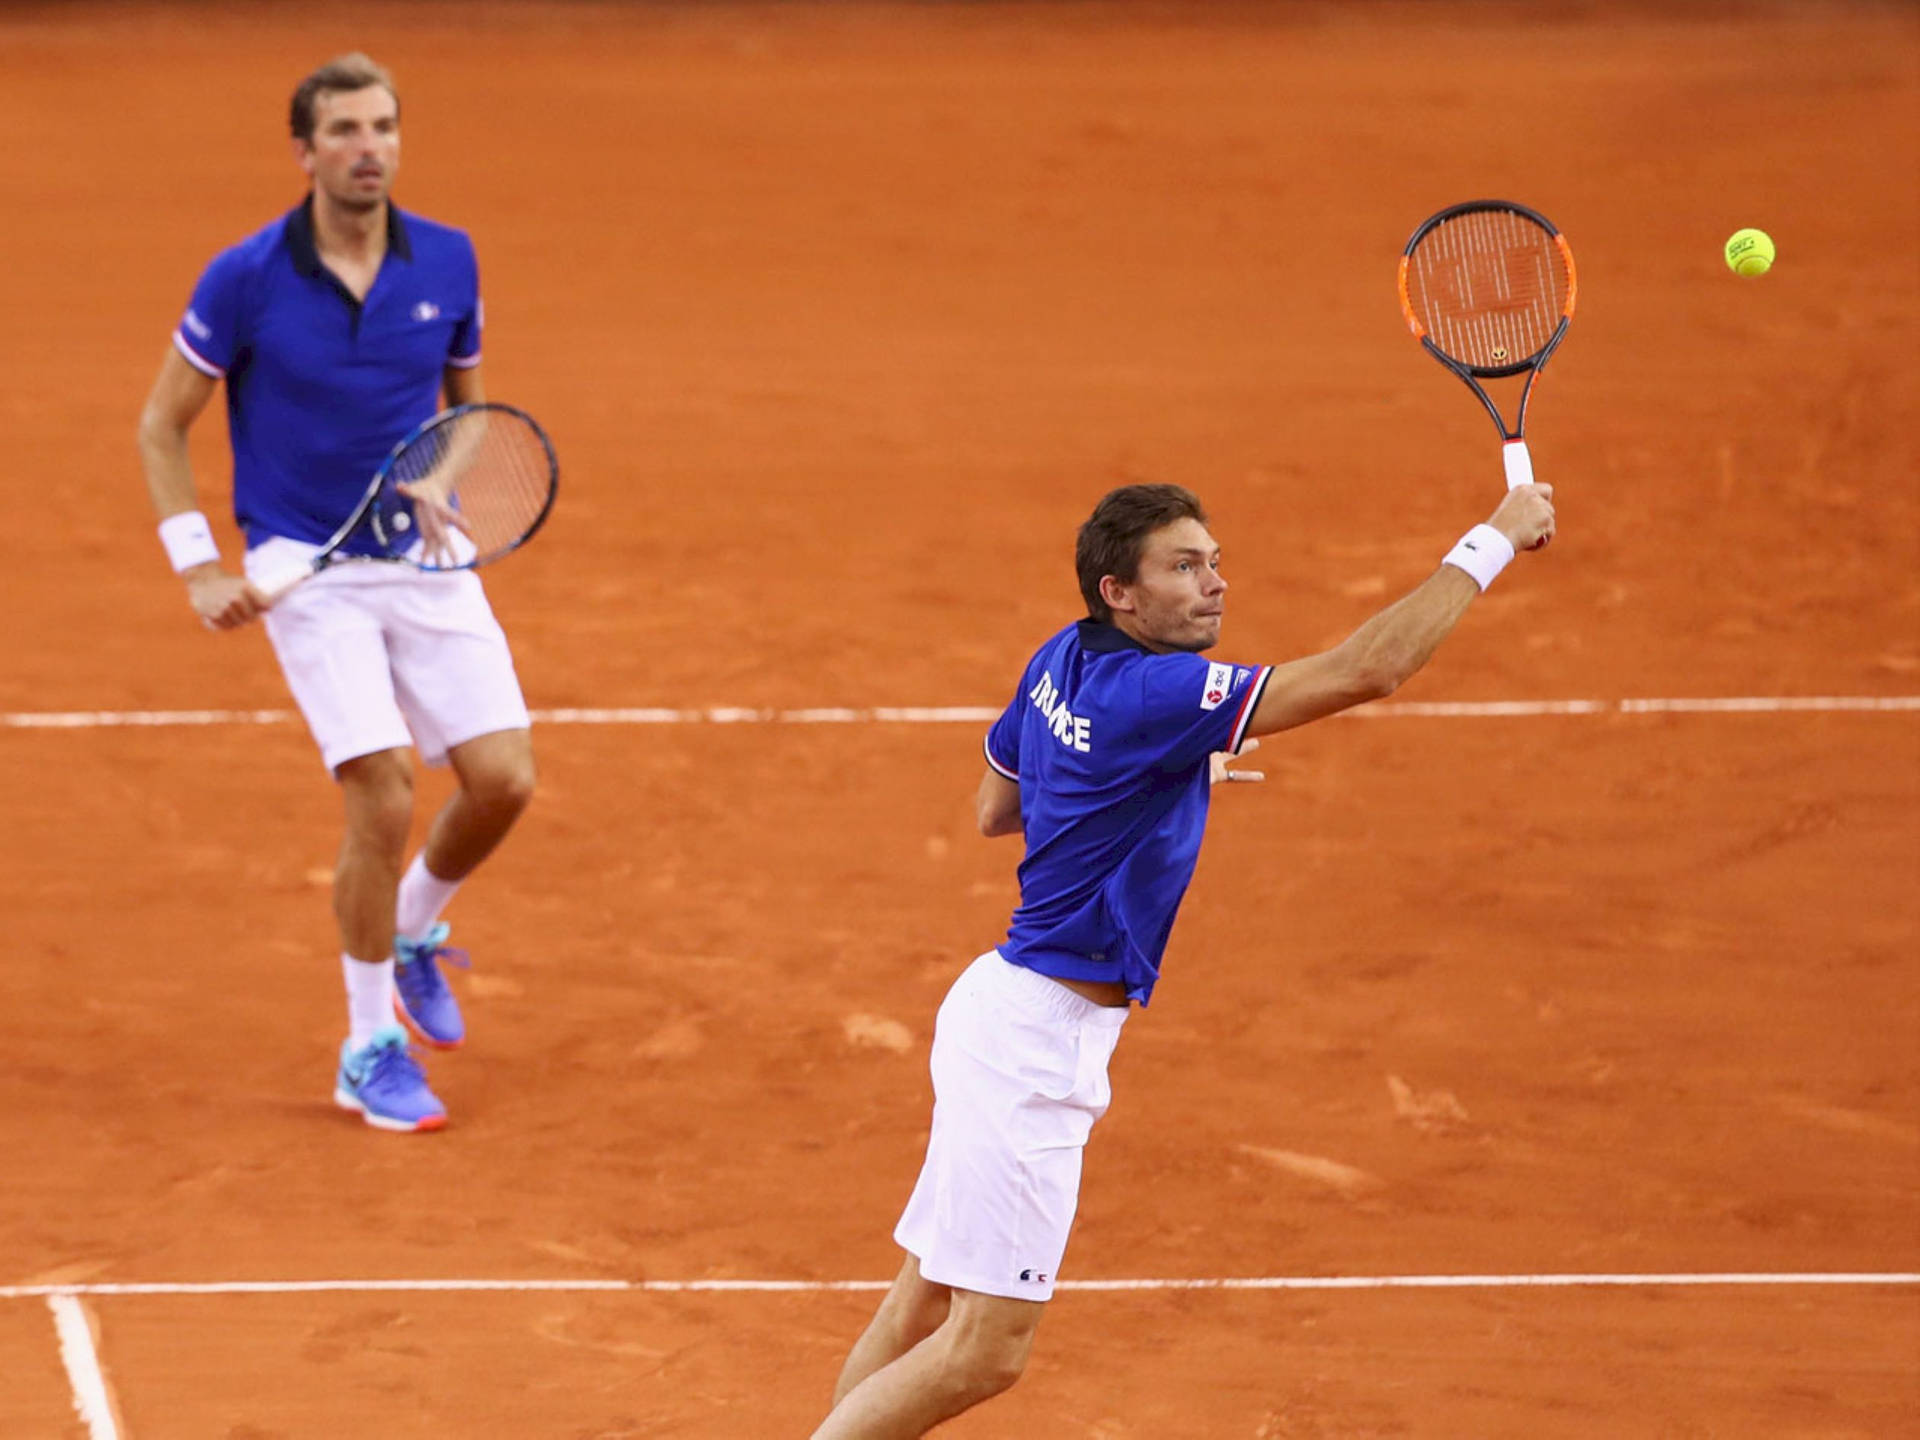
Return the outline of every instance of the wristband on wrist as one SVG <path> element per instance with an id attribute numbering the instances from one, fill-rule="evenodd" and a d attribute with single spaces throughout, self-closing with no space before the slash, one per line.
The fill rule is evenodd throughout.
<path id="1" fill-rule="evenodd" d="M 206 518 L 201 511 L 189 511 L 167 517 L 159 523 L 158 534 L 174 571 L 180 573 L 204 563 L 218 562 L 220 555 Z"/>
<path id="2" fill-rule="evenodd" d="M 1471 528 L 1444 558 L 1442 562 L 1462 569 L 1474 579 L 1480 590 L 1484 591 L 1514 557 L 1515 551 L 1511 542 L 1498 530 L 1488 524 L 1478 524 Z"/>

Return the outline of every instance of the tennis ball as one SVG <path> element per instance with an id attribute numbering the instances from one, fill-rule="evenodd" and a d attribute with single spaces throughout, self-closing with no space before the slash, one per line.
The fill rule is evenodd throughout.
<path id="1" fill-rule="evenodd" d="M 1727 265 L 1737 274 L 1746 277 L 1757 277 L 1765 274 L 1770 269 L 1776 254 L 1774 243 L 1765 232 L 1754 228 L 1744 228 L 1737 231 L 1724 243 L 1724 254 Z"/>

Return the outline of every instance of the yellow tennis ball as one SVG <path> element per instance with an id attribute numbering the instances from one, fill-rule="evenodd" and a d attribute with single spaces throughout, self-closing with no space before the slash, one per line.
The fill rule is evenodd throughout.
<path id="1" fill-rule="evenodd" d="M 1727 265 L 1737 274 L 1746 277 L 1757 277 L 1766 274 L 1775 259 L 1776 250 L 1772 239 L 1763 231 L 1753 228 L 1744 228 L 1737 231 L 1725 241 L 1724 254 Z"/>

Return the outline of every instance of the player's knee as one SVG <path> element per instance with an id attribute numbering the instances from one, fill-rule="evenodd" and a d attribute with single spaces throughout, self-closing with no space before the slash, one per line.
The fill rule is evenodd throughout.
<path id="1" fill-rule="evenodd" d="M 345 797 L 349 833 L 372 842 L 389 841 L 397 835 L 403 843 L 412 821 L 414 798 L 411 768 L 391 752 L 378 755 L 359 757 L 343 764 L 336 772 Z"/>
<path id="2" fill-rule="evenodd" d="M 973 1404 L 1000 1394 L 1011 1388 L 1023 1374 L 1027 1356 L 1026 1349 L 1016 1351 L 1005 1349 L 977 1351 L 969 1355 L 959 1374 L 962 1386 Z"/>
<path id="3" fill-rule="evenodd" d="M 1010 1389 L 1021 1378 L 1031 1350 L 1034 1331 L 976 1327 L 967 1327 L 955 1336 L 950 1374 L 957 1386 L 975 1403 Z"/>
<path id="4" fill-rule="evenodd" d="M 527 807 L 535 792 L 537 778 L 531 755 L 493 766 L 474 777 L 469 789 L 474 799 L 492 811 L 516 815 Z"/>

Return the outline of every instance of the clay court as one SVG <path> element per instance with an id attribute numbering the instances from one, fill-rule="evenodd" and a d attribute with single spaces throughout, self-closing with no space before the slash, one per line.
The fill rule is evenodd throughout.
<path id="1" fill-rule="evenodd" d="M 1420 579 L 1501 493 L 1498 441 L 1479 405 L 1408 337 L 1393 292 L 1398 250 L 1424 215 L 1481 194 L 1526 201 L 1558 222 L 1580 262 L 1580 313 L 1534 397 L 1528 437 L 1559 502 L 1560 539 L 1500 580 L 1429 669 L 1386 704 L 1267 742 L 1264 785 L 1223 790 L 1159 991 L 1123 1037 L 1059 1297 L 1022 1383 L 941 1435 L 1116 1440 L 1659 1436 L 1861 1440 L 1920 1432 L 1920 401 L 1911 340 L 1920 319 L 1920 19 L 1909 5 L 1139 4 L 581 5 L 11 6 L 0 19 L 10 506 L 0 738 L 7 960 L 0 974 L 0 1434 L 27 1440 L 805 1436 L 898 1256 L 888 1237 L 925 1143 L 931 1019 L 951 977 L 1005 931 L 1018 850 L 972 833 L 981 733 L 1036 643 L 1078 613 L 1071 533 L 1103 490 L 1138 478 L 1183 482 L 1207 498 L 1231 583 L 1223 658 L 1274 661 L 1326 646 Z M 488 390 L 543 419 L 565 471 L 550 527 L 487 578 L 536 710 L 543 790 L 517 835 L 453 909 L 471 1042 L 428 1066 L 453 1123 L 430 1137 L 378 1135 L 328 1103 L 343 1012 L 328 897 L 338 804 L 260 634 L 198 629 L 155 541 L 132 438 L 138 410 L 199 268 L 301 196 L 284 133 L 287 93 L 321 58 L 360 47 L 394 69 L 406 104 L 401 206 L 469 228 L 482 256 Z M 1728 274 L 1719 244 L 1743 224 L 1769 229 L 1781 259 L 1761 281 Z M 224 417 L 212 409 L 194 436 L 207 510 L 227 507 Z"/>

